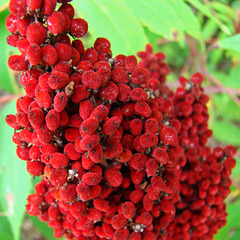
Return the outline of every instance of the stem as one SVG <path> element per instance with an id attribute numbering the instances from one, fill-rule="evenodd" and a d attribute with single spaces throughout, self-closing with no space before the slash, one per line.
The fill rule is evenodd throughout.
<path id="1" fill-rule="evenodd" d="M 184 75 L 185 72 L 187 72 L 191 65 L 193 60 L 192 56 L 190 55 L 187 59 L 183 67 L 180 72 L 180 76 Z"/>
<path id="2" fill-rule="evenodd" d="M 0 105 L 2 103 L 6 103 L 11 101 L 24 95 L 19 94 L 17 95 L 13 95 L 1 96 L 0 99 Z"/>
<path id="3" fill-rule="evenodd" d="M 240 152 L 237 152 L 235 156 L 235 158 L 240 158 Z"/>
<path id="4" fill-rule="evenodd" d="M 107 164 L 106 158 L 103 158 L 99 164 L 105 169 L 107 170 L 109 167 L 108 162 Z"/>
<path id="5" fill-rule="evenodd" d="M 8 3 L 4 4 L 4 5 L 0 7 L 0 12 L 4 11 L 7 7 L 8 8 L 9 3 Z"/>
<path id="6" fill-rule="evenodd" d="M 157 45 L 159 45 L 159 46 L 164 44 L 172 42 L 170 40 L 165 38 L 160 38 L 162 39 L 157 40 Z"/>

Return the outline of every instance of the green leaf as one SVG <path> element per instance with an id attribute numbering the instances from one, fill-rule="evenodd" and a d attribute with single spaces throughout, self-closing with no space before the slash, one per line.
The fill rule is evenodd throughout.
<path id="1" fill-rule="evenodd" d="M 225 3 L 223 3 L 216 1 L 211 1 L 213 2 L 209 2 L 209 6 L 213 8 L 213 9 L 219 13 L 223 14 L 229 18 L 231 18 L 233 20 L 235 17 L 236 12 L 231 7 Z"/>
<path id="2" fill-rule="evenodd" d="M 216 32 L 218 28 L 217 24 L 214 22 L 208 19 L 207 19 L 203 26 L 202 33 L 203 38 L 205 41 L 211 39 Z"/>
<path id="3" fill-rule="evenodd" d="M 228 50 L 232 50 L 240 53 L 240 34 L 238 34 L 221 40 L 219 42 L 218 40 L 217 47 L 218 47 L 222 49 Z"/>
<path id="4" fill-rule="evenodd" d="M 228 35 L 230 35 L 232 34 L 229 28 L 223 23 L 215 16 L 213 14 L 208 6 L 202 3 L 198 0 L 184 0 L 193 6 L 197 9 L 203 14 L 209 18 L 218 25 L 220 29 Z"/>
<path id="5" fill-rule="evenodd" d="M 239 79 L 240 73 L 240 64 L 238 64 L 238 66 L 230 71 L 228 79 L 226 85 L 227 87 L 238 88 L 240 89 L 240 83 Z"/>
<path id="6" fill-rule="evenodd" d="M 215 94 L 213 98 L 214 104 L 214 110 L 216 115 L 225 118 L 223 119 L 234 120 L 239 120 L 240 118 L 240 112 L 239 107 L 232 99 L 231 100 L 227 94 Z"/>
<path id="7" fill-rule="evenodd" d="M 178 21 L 181 21 L 182 24 L 186 33 L 191 36 L 198 39 L 199 41 L 200 33 L 200 24 L 198 18 L 196 17 L 191 9 L 185 2 L 177 0 L 169 0 L 171 1 L 167 1 L 175 11 L 177 13 L 178 17 Z"/>
<path id="8" fill-rule="evenodd" d="M 147 39 L 142 26 L 135 15 L 132 12 L 125 3 L 124 0 L 113 1 L 105 0 L 89 0 L 87 1 L 73 1 L 72 5 L 73 4 L 77 11 L 79 15 L 87 20 L 89 24 L 89 30 L 93 35 L 95 39 L 98 37 L 105 37 L 109 39 L 112 45 L 112 50 L 114 55 L 122 53 L 123 54 L 134 54 L 141 49 L 144 49 Z"/>
<path id="9" fill-rule="evenodd" d="M 0 44 L 1 48 L 0 55 L 0 89 L 7 91 L 11 93 L 18 93 L 19 89 L 15 81 L 15 79 L 10 70 L 7 64 L 7 62 L 11 48 L 7 43 L 6 38 L 10 33 L 6 30 L 5 25 L 5 20 L 8 15 L 9 15 L 9 11 L 7 9 L 2 12 L 0 12 Z"/>
<path id="10" fill-rule="evenodd" d="M 12 240 L 13 238 L 11 227 L 7 217 L 3 215 L 5 215 L 5 214 L 1 206 L 0 207 L 0 239 L 8 240 Z"/>
<path id="11" fill-rule="evenodd" d="M 36 228 L 44 235 L 44 237 L 48 239 L 49 240 L 55 240 L 53 233 L 54 234 L 53 228 L 50 228 L 47 223 L 43 222 L 42 222 L 37 218 L 39 217 L 34 216 L 30 216 L 29 214 L 28 218 L 31 219 L 31 220 Z"/>
<path id="12" fill-rule="evenodd" d="M 10 113 L 15 113 L 15 106 L 16 102 L 15 101 L 6 105 L 2 111 L 0 117 L 0 124 L 1 128 L 0 135 L 0 203 L 2 204 L 4 212 L 8 213 L 8 219 L 11 226 L 14 238 L 12 239 L 16 240 L 20 239 L 20 235 L 21 227 L 25 212 L 26 199 L 31 189 L 31 179 L 30 175 L 26 171 L 26 163 L 18 159 L 15 152 L 16 151 L 16 147 L 12 140 L 13 129 L 7 126 L 5 122 L 5 116 Z"/>
<path id="13" fill-rule="evenodd" d="M 166 38 L 171 40 L 178 41 L 182 41 L 184 37 L 184 33 L 187 33 L 193 37 L 198 38 L 200 34 L 200 26 L 198 20 L 194 15 L 190 8 L 181 0 L 155 1 L 157 0 L 131 0 L 126 2 L 141 22 L 149 28 L 149 30 Z"/>
<path id="14" fill-rule="evenodd" d="M 161 40 L 161 36 L 157 34 L 152 32 L 146 27 L 144 27 L 144 30 L 146 35 L 148 39 L 148 43 L 149 43 L 153 46 L 153 50 L 154 52 L 158 52 L 159 50 L 159 44 L 158 46 L 157 42 L 160 38 Z M 145 48 L 144 49 L 140 49 L 140 50 L 144 50 Z"/>
<path id="15" fill-rule="evenodd" d="M 170 10 L 169 12 L 167 1 L 159 1 L 149 0 L 151 1 L 143 0 L 133 0 L 129 1 L 125 1 L 140 21 L 145 25 L 153 32 L 161 35 L 169 39 L 173 40 L 177 39 L 178 29 L 182 29 L 182 27 L 179 21 L 176 21 L 176 25 L 175 23 L 174 25 L 170 19 L 172 18 L 177 19 L 176 15 Z M 165 12 L 164 16 L 161 12 Z M 144 15 L 143 13 L 144 10 Z"/>
<path id="16" fill-rule="evenodd" d="M 234 10 L 237 11 L 240 5 L 240 1 L 239 0 L 235 0 L 231 5 Z"/>
<path id="17" fill-rule="evenodd" d="M 227 26 L 231 33 L 235 33 L 234 19 L 229 18 L 229 16 L 222 14 L 218 13 L 218 17 L 220 21 L 221 21 Z M 226 38 L 228 36 L 227 34 Z"/>
<path id="18" fill-rule="evenodd" d="M 213 132 L 214 137 L 218 140 L 228 144 L 239 145 L 240 145 L 240 137 L 239 139 L 240 133 L 240 129 L 238 126 L 234 125 L 229 121 L 225 120 L 222 121 L 222 120 L 215 119 L 215 120 L 212 126 Z"/>

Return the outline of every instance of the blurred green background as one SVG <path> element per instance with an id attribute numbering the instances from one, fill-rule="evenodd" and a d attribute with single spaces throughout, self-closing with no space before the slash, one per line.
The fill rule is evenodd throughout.
<path id="1" fill-rule="evenodd" d="M 89 24 L 89 33 L 84 39 L 85 47 L 91 47 L 97 37 L 105 37 L 109 39 L 112 45 L 113 56 L 121 53 L 127 55 L 136 54 L 137 51 L 144 50 L 146 43 L 150 43 L 154 46 L 155 52 L 162 51 L 166 54 L 168 63 L 173 72 L 167 77 L 171 88 L 177 88 L 177 78 L 182 75 L 188 77 L 195 72 L 201 72 L 206 76 L 204 85 L 211 99 L 208 105 L 210 117 L 209 125 L 214 132 L 214 136 L 209 143 L 210 146 L 233 144 L 239 147 L 240 143 L 240 30 L 240 0 L 222 0 L 217 1 L 205 0 L 119 0 L 112 1 L 106 0 L 73 0 L 71 4 L 75 5 L 77 15 L 87 20 Z M 26 172 L 24 162 L 16 158 L 15 147 L 11 140 L 13 131 L 5 124 L 5 116 L 10 113 L 15 113 L 15 101 L 23 92 L 18 81 L 19 76 L 9 70 L 7 66 L 8 55 L 19 51 L 6 44 L 6 38 L 9 34 L 5 28 L 5 19 L 9 13 L 7 0 L 0 0 L 0 144 L 0 239 L 7 240 L 17 240 L 21 239 L 28 240 L 54 239 L 52 231 L 46 224 L 40 222 L 37 218 L 26 216 L 25 207 L 27 195 L 33 191 L 33 185 L 40 179 L 32 179 Z M 214 240 L 240 240 L 240 150 L 237 155 L 237 165 L 233 171 L 232 180 L 232 191 L 227 200 L 228 222 L 226 226 L 218 232 Z"/>

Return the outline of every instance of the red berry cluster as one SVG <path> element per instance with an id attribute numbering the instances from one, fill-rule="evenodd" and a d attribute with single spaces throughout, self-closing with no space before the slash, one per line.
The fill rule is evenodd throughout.
<path id="1" fill-rule="evenodd" d="M 173 99 L 174 103 L 174 116 L 178 119 L 181 124 L 178 136 L 180 148 L 179 158 L 178 162 L 181 188 L 179 195 L 180 199 L 175 206 L 176 210 L 175 218 L 161 237 L 161 239 L 174 240 L 200 240 L 204 239 L 209 240 L 217 233 L 218 229 L 226 224 L 226 206 L 224 201 L 230 192 L 231 179 L 230 181 L 231 170 L 235 167 L 236 162 L 233 157 L 236 152 L 235 146 L 228 146 L 224 149 L 220 147 L 216 147 L 211 154 L 211 149 L 207 145 L 207 141 L 212 135 L 212 131 L 208 129 L 208 120 L 209 118 L 206 105 L 209 99 L 201 85 L 203 81 L 203 76 L 197 72 L 189 80 L 183 77 L 179 79 L 181 85 L 174 94 L 163 82 L 159 87 L 161 94 Z M 143 59 L 143 65 L 145 60 L 149 59 L 147 67 L 153 75 L 154 70 L 150 68 L 151 64 L 155 61 L 153 57 L 152 50 L 148 44 L 146 52 L 140 52 L 139 54 Z"/>
<path id="2" fill-rule="evenodd" d="M 211 153 L 211 149 L 207 145 L 208 138 L 212 136 L 212 131 L 208 129 L 208 120 L 209 118 L 206 105 L 209 99 L 201 85 L 203 78 L 202 74 L 197 73 L 192 76 L 190 81 L 184 78 L 180 78 L 180 82 L 182 86 L 177 89 L 174 98 L 175 113 L 181 124 L 181 129 L 179 133 L 179 143 L 183 149 L 185 157 L 184 162 L 178 161 L 181 167 L 180 182 L 181 185 L 180 200 L 176 205 L 176 216 L 174 220 L 167 229 L 168 239 L 186 239 L 197 240 L 204 239 L 208 240 L 213 239 L 213 235 L 216 234 L 218 229 L 225 225 L 227 215 L 224 200 L 230 192 L 230 188 L 231 182 L 229 178 L 232 169 L 235 165 L 235 161 L 233 157 L 236 151 L 235 147 L 229 146 L 224 149 L 217 147 Z"/>
<path id="3" fill-rule="evenodd" d="M 137 55 L 141 60 L 141 61 L 139 64 L 140 67 L 143 67 L 148 69 L 151 75 L 151 77 L 156 78 L 160 81 L 161 85 L 162 84 L 166 82 L 166 74 L 167 76 L 170 72 L 170 70 L 166 62 L 164 62 L 165 58 L 165 54 L 161 52 L 159 52 L 155 54 L 153 52 L 153 47 L 149 44 L 146 45 L 146 49 L 147 50 L 138 52 Z"/>
<path id="4" fill-rule="evenodd" d="M 199 157 L 200 163 L 193 167 L 189 161 L 183 169 L 180 180 L 181 184 L 181 200 L 176 205 L 176 216 L 173 221 L 169 226 L 167 230 L 168 235 L 167 239 L 172 240 L 212 240 L 217 231 L 226 224 L 226 207 L 224 200 L 230 192 L 230 188 L 231 182 L 230 178 L 231 172 L 236 163 L 233 157 L 236 152 L 235 148 L 231 146 L 227 146 L 225 149 L 218 147 L 214 148 L 212 152 L 209 148 L 206 153 L 206 157 Z"/>
<path id="5" fill-rule="evenodd" d="M 146 49 L 147 50 L 138 52 L 137 55 L 141 60 L 139 63 L 139 66 L 146 68 L 149 72 L 152 79 L 151 82 L 151 88 L 155 90 L 155 94 L 160 95 L 165 99 L 174 99 L 174 95 L 175 93 L 167 86 L 166 82 L 166 78 L 169 73 L 170 73 L 170 69 L 165 61 L 165 56 L 163 52 L 159 52 L 155 54 L 153 53 L 153 49 L 152 45 L 148 44 L 146 45 Z M 156 81 L 156 79 L 158 80 L 160 81 Z"/>
<path id="6" fill-rule="evenodd" d="M 131 240 L 180 239 L 175 235 L 187 234 L 194 239 L 192 232 L 199 232 L 202 224 L 207 224 L 210 230 L 213 223 L 207 217 L 205 223 L 191 224 L 190 219 L 185 222 L 181 221 L 183 212 L 187 210 L 198 217 L 198 209 L 190 207 L 199 195 L 203 181 L 210 180 L 209 188 L 223 189 L 219 195 L 224 199 L 228 192 L 222 193 L 229 185 L 229 174 L 234 162 L 234 148 L 228 147 L 208 163 L 211 155 L 205 145 L 212 132 L 207 129 L 208 118 L 206 104 L 208 99 L 201 86 L 202 78 L 200 74 L 193 75 L 191 81 L 181 78 L 182 87 L 174 93 L 165 85 L 165 78 L 169 70 L 162 53 L 153 54 L 151 45 L 147 45 L 147 51 L 139 53 L 142 60 L 139 65 L 135 56 L 118 55 L 112 59 L 110 42 L 104 38 L 98 38 L 92 48 L 85 49 L 80 38 L 87 33 L 88 25 L 84 19 L 74 17 L 74 9 L 68 0 L 11 0 L 9 4 L 10 14 L 6 20 L 6 27 L 12 33 L 7 40 L 10 45 L 18 48 L 22 55 L 14 55 L 9 58 L 8 65 L 12 70 L 23 71 L 20 81 L 27 94 L 16 101 L 17 115 L 7 115 L 6 121 L 10 127 L 14 128 L 13 142 L 17 145 L 17 156 L 26 162 L 28 172 L 34 176 L 42 176 L 43 180 L 35 186 L 36 193 L 28 196 L 27 212 L 45 222 L 54 229 L 55 238 L 65 235 L 67 239 L 97 239 Z M 216 215 L 223 221 L 225 209 L 220 207 L 215 201 L 209 208 L 216 208 Z M 212 175 L 218 175 L 219 182 L 210 179 Z M 55 12 L 57 2 L 62 4 Z M 214 234 L 208 230 L 204 234 Z M 175 234 L 173 225 L 178 229 Z M 187 222 L 190 228 L 184 227 Z M 218 166 L 212 168 L 216 162 Z M 72 42 L 69 35 L 74 38 Z"/>

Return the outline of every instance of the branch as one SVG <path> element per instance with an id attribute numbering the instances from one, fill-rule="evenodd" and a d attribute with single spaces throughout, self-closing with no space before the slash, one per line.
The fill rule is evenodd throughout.
<path id="1" fill-rule="evenodd" d="M 240 13 L 240 5 L 236 11 L 235 19 L 234 20 L 235 34 L 238 34 L 239 32 L 239 27 Z"/>
<path id="2" fill-rule="evenodd" d="M 185 63 L 180 72 L 180 76 L 183 76 L 185 72 L 187 72 L 191 65 L 193 61 L 193 57 L 190 55 L 187 59 Z"/>
<path id="3" fill-rule="evenodd" d="M 240 99 L 236 96 L 231 88 L 226 88 L 219 80 L 209 73 L 205 62 L 201 62 L 202 71 L 205 76 L 220 89 L 221 89 L 222 92 L 226 92 L 229 96 L 238 106 L 240 109 Z"/>
<path id="4" fill-rule="evenodd" d="M 185 40 L 188 45 L 191 52 L 193 56 L 198 58 L 199 60 L 201 69 L 203 74 L 223 92 L 226 92 L 228 95 L 239 107 L 240 109 L 240 100 L 234 93 L 231 88 L 227 88 L 216 78 L 211 74 L 209 73 L 208 68 L 206 62 L 206 56 L 202 56 L 198 51 L 191 38 L 187 36 L 186 36 Z"/>
<path id="5" fill-rule="evenodd" d="M 210 87 L 206 87 L 205 90 L 206 93 L 227 93 L 226 90 L 230 91 L 235 94 L 238 95 L 240 95 L 240 89 L 233 88 L 229 88 L 225 87 L 224 89 L 222 88 L 216 87 L 212 86 L 214 87 L 208 86 Z"/>

